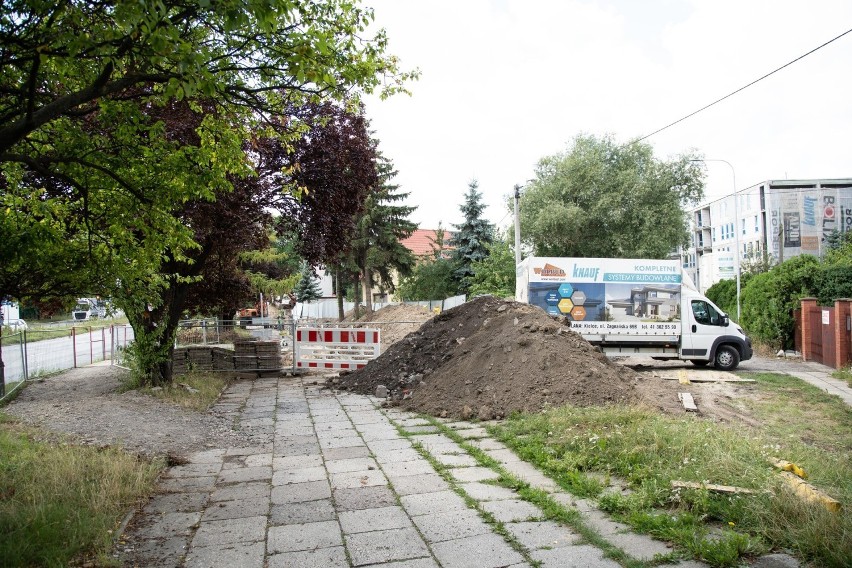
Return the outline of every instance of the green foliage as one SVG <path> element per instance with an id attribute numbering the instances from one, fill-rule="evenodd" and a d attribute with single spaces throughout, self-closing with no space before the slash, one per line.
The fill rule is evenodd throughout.
<path id="1" fill-rule="evenodd" d="M 418 263 L 410 276 L 403 279 L 398 289 L 398 295 L 404 300 L 436 300 L 443 299 L 457 295 L 458 291 L 453 275 L 455 267 L 451 260 L 444 258 L 438 258 Z"/>
<path id="2" fill-rule="evenodd" d="M 725 279 L 713 284 L 710 288 L 705 291 L 705 295 L 718 307 L 728 314 L 736 314 L 736 281 L 733 279 Z"/>
<path id="3" fill-rule="evenodd" d="M 310 125 L 293 115 L 299 107 L 331 100 L 351 102 L 350 97 L 380 89 L 383 96 L 404 90 L 403 84 L 417 75 L 400 71 L 397 58 L 385 54 L 387 39 L 383 31 L 368 33 L 374 13 L 349 0 L 248 2 L 227 0 L 190 5 L 172 0 L 144 0 L 132 3 L 4 1 L 0 24 L 0 187 L 0 298 L 65 297 L 81 294 L 112 296 L 125 311 L 136 332 L 140 371 L 148 381 L 171 377 L 164 345 L 170 344 L 187 286 L 200 281 L 204 262 L 215 254 L 201 243 L 204 235 L 191 211 L 230 192 L 236 180 L 264 179 L 266 190 L 278 191 L 285 214 L 300 199 L 319 210 L 318 201 L 328 194 L 297 178 L 307 169 L 279 159 L 257 164 L 258 155 L 286 152 Z M 329 252 L 338 242 L 324 234 L 315 241 Z M 336 211 L 340 204 L 326 205 L 326 211 Z M 307 226 L 323 215 L 316 215 L 301 225 Z M 231 282 L 246 283 L 242 273 Z M 151 342 L 139 338 L 153 332 Z"/>
<path id="4" fill-rule="evenodd" d="M 410 275 L 415 263 L 414 255 L 401 242 L 417 228 L 416 224 L 409 220 L 409 215 L 417 208 L 400 204 L 410 194 L 406 192 L 399 192 L 399 187 L 391 181 L 397 174 L 391 161 L 379 154 L 376 165 L 379 185 L 367 198 L 363 210 L 358 219 L 355 233 L 350 245 L 345 263 L 353 273 L 359 274 L 361 284 L 369 288 L 378 283 L 384 288 L 394 292 L 394 273 L 404 276 Z M 370 304 L 372 299 L 364 297 L 365 303 Z"/>
<path id="5" fill-rule="evenodd" d="M 793 310 L 800 306 L 800 298 L 815 295 L 820 264 L 818 259 L 810 255 L 799 255 L 777 265 L 767 272 L 753 276 L 743 288 L 741 297 L 742 311 L 741 325 L 759 340 L 768 344 L 775 349 L 792 348 L 794 340 L 794 327 Z"/>
<path id="6" fill-rule="evenodd" d="M 695 155 L 684 155 L 670 161 L 655 160 L 651 145 L 640 143 L 620 145 L 610 135 L 600 138 L 590 135 L 578 135 L 567 152 L 543 158 L 538 163 L 535 180 L 527 188 L 520 200 L 521 227 L 525 242 L 531 245 L 536 255 L 629 258 L 663 258 L 679 245 L 686 245 L 688 234 L 684 206 L 703 197 L 703 173 L 701 167 L 692 161 Z"/>
<path id="7" fill-rule="evenodd" d="M 474 273 L 473 264 L 484 260 L 489 254 L 488 246 L 494 239 L 494 227 L 487 219 L 481 218 L 485 207 L 482 201 L 482 194 L 478 189 L 478 182 L 474 179 L 469 184 L 464 203 L 459 207 L 465 219 L 462 224 L 454 225 L 456 230 L 450 242 L 454 247 L 452 257 L 456 265 L 454 276 L 461 292 L 466 292 L 470 286 L 470 280 Z"/>
<path id="8" fill-rule="evenodd" d="M 306 302 L 320 299 L 322 295 L 318 280 L 315 276 L 312 268 L 307 263 L 303 263 L 299 280 L 295 287 L 294 291 L 297 301 L 302 302 Z"/>
<path id="9" fill-rule="evenodd" d="M 514 252 L 506 239 L 496 240 L 487 246 L 488 255 L 481 260 L 471 263 L 473 274 L 470 280 L 470 287 L 468 293 L 472 295 L 490 294 L 501 298 L 514 297 L 516 276 Z"/>
<path id="10" fill-rule="evenodd" d="M 843 298 L 852 298 L 852 264 L 838 264 L 830 265 L 822 263 L 819 267 L 814 279 L 814 285 L 820 305 L 832 305 L 836 299 Z"/>

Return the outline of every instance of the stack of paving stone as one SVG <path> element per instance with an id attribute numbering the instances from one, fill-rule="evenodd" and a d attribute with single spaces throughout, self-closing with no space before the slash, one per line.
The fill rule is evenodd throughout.
<path id="1" fill-rule="evenodd" d="M 182 375 L 186 373 L 188 369 L 187 354 L 186 348 L 176 348 L 173 353 L 172 366 L 173 364 L 172 370 L 174 375 Z"/>
<path id="2" fill-rule="evenodd" d="M 255 341 L 257 360 L 257 369 L 264 371 L 278 373 L 282 367 L 279 342 L 277 341 Z M 261 372 L 261 375 L 266 374 Z"/>
<path id="3" fill-rule="evenodd" d="M 225 370 L 225 371 L 234 370 L 234 351 L 219 347 L 215 347 L 211 349 L 214 369 L 218 371 Z"/>
<path id="4" fill-rule="evenodd" d="M 213 370 L 214 368 L 211 347 L 187 347 L 187 357 L 189 366 L 194 370 Z"/>
<path id="5" fill-rule="evenodd" d="M 252 338 L 250 339 L 242 339 L 234 341 L 234 369 L 238 371 L 245 370 L 257 370 L 256 340 Z"/>

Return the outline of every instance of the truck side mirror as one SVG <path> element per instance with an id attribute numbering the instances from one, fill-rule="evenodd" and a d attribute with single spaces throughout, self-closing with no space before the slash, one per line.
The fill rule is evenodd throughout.
<path id="1" fill-rule="evenodd" d="M 724 327 L 728 327 L 730 323 L 730 320 L 728 315 L 727 314 L 723 314 L 722 319 L 722 324 Z"/>

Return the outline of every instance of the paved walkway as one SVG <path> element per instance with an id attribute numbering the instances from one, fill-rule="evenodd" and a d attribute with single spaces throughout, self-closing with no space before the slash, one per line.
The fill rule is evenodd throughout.
<path id="1" fill-rule="evenodd" d="M 838 396 L 847 404 L 852 406 L 852 389 L 846 382 L 832 377 L 833 368 L 814 362 L 804 362 L 798 359 L 756 357 L 742 363 L 737 371 L 754 372 L 760 372 L 765 371 L 783 373 L 796 377 L 823 390 L 828 393 Z"/>
<path id="2" fill-rule="evenodd" d="M 543 519 L 543 512 L 508 489 L 487 483 L 498 475 L 479 464 L 459 445 L 425 421 L 397 410 L 380 411 L 374 398 L 321 390 L 312 377 L 241 381 L 230 387 L 219 401 L 217 411 L 233 413 L 241 428 L 249 428 L 269 440 L 259 447 L 209 450 L 192 455 L 189 463 L 171 468 L 161 482 L 161 493 L 146 506 L 133 533 L 127 535 L 126 563 L 139 566 L 317 568 L 376 566 L 403 568 L 468 568 L 528 567 L 536 560 L 543 567 L 616 568 L 620 566 L 567 527 Z M 555 484 L 473 423 L 450 423 L 450 428 L 501 463 L 508 472 L 550 493 L 554 500 L 581 512 L 584 524 L 633 558 L 646 560 L 672 552 L 665 544 L 630 532 L 586 502 L 559 491 Z M 439 474 L 418 448 L 444 467 L 445 477 Z M 685 568 L 705 566 L 690 560 L 670 565 Z"/>

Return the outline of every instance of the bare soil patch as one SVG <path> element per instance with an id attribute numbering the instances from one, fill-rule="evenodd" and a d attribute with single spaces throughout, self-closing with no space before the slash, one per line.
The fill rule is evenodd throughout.
<path id="1" fill-rule="evenodd" d="M 136 391 L 119 392 L 127 371 L 115 366 L 100 365 L 75 369 L 29 384 L 13 402 L 2 410 L 28 424 L 41 427 L 49 431 L 68 435 L 76 442 L 98 446 L 119 446 L 129 451 L 148 457 L 160 455 L 178 461 L 192 452 L 210 448 L 251 446 L 252 442 L 250 434 L 234 429 L 232 417 L 188 410 Z"/>

